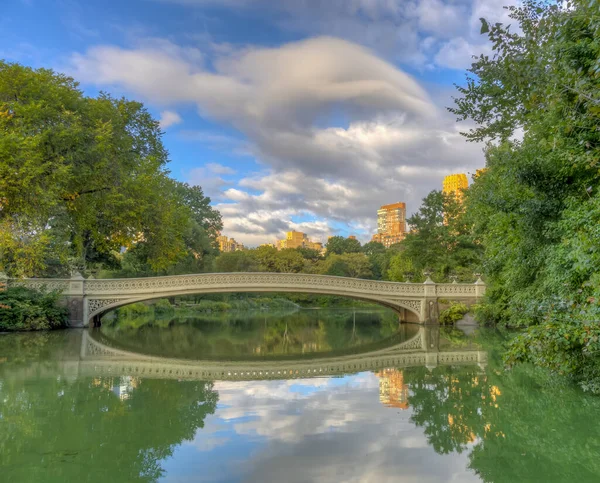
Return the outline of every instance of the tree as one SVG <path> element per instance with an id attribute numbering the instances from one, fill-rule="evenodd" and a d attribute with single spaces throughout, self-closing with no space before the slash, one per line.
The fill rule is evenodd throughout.
<path id="1" fill-rule="evenodd" d="M 215 265 L 215 270 L 218 272 L 255 272 L 260 270 L 259 266 L 259 262 L 256 257 L 254 251 L 246 250 L 240 251 L 226 253 L 222 253 L 216 258 Z"/>
<path id="2" fill-rule="evenodd" d="M 334 236 L 329 238 L 326 244 L 326 253 L 328 257 L 331 254 L 336 254 L 340 255 L 346 253 L 357 253 L 361 251 L 361 245 L 359 241 L 355 239 L 349 238 L 345 238 L 341 236 Z"/>
<path id="3" fill-rule="evenodd" d="M 470 221 L 465 213 L 460 201 L 453 194 L 445 194 L 440 191 L 433 191 L 425 197 L 419 210 L 408 221 L 412 228 L 400 245 L 402 251 L 398 253 L 406 260 L 410 260 L 412 266 L 410 271 L 420 273 L 425 270 L 434 270 L 438 281 L 446 281 L 451 274 L 462 275 L 470 281 L 480 262 L 482 249 L 476 238 Z M 400 263 L 399 257 L 396 263 Z"/>
<path id="4" fill-rule="evenodd" d="M 318 267 L 319 273 L 329 275 L 357 278 L 372 278 L 371 264 L 368 257 L 364 254 L 360 253 L 346 253 L 348 254 L 338 255 L 334 254 L 327 257 Z"/>
<path id="5" fill-rule="evenodd" d="M 483 21 L 482 31 L 487 32 L 494 49 L 494 56 L 482 56 L 474 62 L 466 86 L 457 88 L 461 96 L 451 110 L 460 119 L 471 119 L 477 126 L 466 134 L 469 139 L 490 141 L 486 153 L 487 171 L 474 182 L 467 199 L 467 211 L 485 248 L 485 272 L 488 278 L 487 304 L 483 313 L 488 321 L 512 325 L 547 324 L 546 330 L 533 327 L 524 335 L 515 339 L 509 361 L 514 362 L 528 360 L 571 375 L 588 389 L 600 392 L 596 339 L 585 331 L 586 324 L 600 316 L 598 274 L 600 270 L 597 248 L 600 244 L 600 202 L 598 169 L 600 104 L 598 68 L 600 57 L 598 30 L 600 26 L 600 5 L 597 1 L 575 0 L 558 3 L 528 0 L 520 8 L 510 7 L 510 16 L 519 25 L 519 33 L 500 23 L 492 26 Z M 518 128 L 524 133 L 521 141 L 510 139 Z"/>
<path id="6" fill-rule="evenodd" d="M 377 253 L 384 253 L 386 250 L 385 246 L 381 243 L 376 241 L 371 241 L 362 246 L 361 251 L 367 255 L 368 256 L 370 256 Z"/>
<path id="7" fill-rule="evenodd" d="M 276 271 L 286 273 L 298 273 L 303 270 L 305 261 L 301 254 L 295 249 L 284 249 L 277 252 L 276 259 L 275 263 Z"/>
<path id="8" fill-rule="evenodd" d="M 0 246 L 2 269 L 15 276 L 45 275 L 44 270 L 56 259 L 63 264 L 63 274 L 68 272 L 66 260 L 84 270 L 89 263 L 113 263 L 116 253 L 142 239 L 146 245 L 147 262 L 153 270 L 164 270 L 186 254 L 185 233 L 190 233 L 190 218 L 198 221 L 198 210 L 206 208 L 193 188 L 178 186 L 167 175 L 168 154 L 162 144 L 159 124 L 140 103 L 114 98 L 104 92 L 95 98 L 84 96 L 72 78 L 46 69 L 33 69 L 0 61 Z M 213 216 L 204 219 L 203 229 L 209 232 L 218 226 L 218 220 Z"/>
<path id="9" fill-rule="evenodd" d="M 309 248 L 301 247 L 296 248 L 296 249 L 301 255 L 304 259 L 312 262 L 316 262 L 322 258 L 321 253 L 317 250 Z"/>
<path id="10" fill-rule="evenodd" d="M 419 275 L 416 271 L 411 259 L 402 253 L 397 253 L 391 257 L 389 268 L 387 272 L 387 279 L 393 281 L 404 282 L 408 279 L 413 279 Z"/>

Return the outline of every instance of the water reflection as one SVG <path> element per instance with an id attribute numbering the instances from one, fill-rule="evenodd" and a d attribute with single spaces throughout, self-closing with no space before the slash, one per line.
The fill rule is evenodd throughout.
<path id="1" fill-rule="evenodd" d="M 239 312 L 181 318 L 168 317 L 160 319 L 150 317 L 128 318 L 117 318 L 105 322 L 101 330 L 105 342 L 112 346 L 149 355 L 190 359 L 245 359 L 317 356 L 321 354 L 339 354 L 366 351 L 408 340 L 418 332 L 418 324 L 399 324 L 398 316 L 390 310 L 342 310 L 302 310 L 285 314 L 274 312 Z"/>
<path id="2" fill-rule="evenodd" d="M 192 360 L 152 355 L 153 350 L 136 353 L 108 345 L 98 332 L 73 331 L 45 334 L 13 334 L 0 337 L 0 473 L 5 481 L 124 481 L 220 481 L 224 482 L 389 481 L 599 481 L 600 428 L 592 423 L 600 414 L 600 403 L 569 387 L 558 386 L 542 373 L 525 367 L 505 374 L 496 355 L 494 336 L 483 340 L 491 351 L 487 366 L 481 362 L 483 351 L 470 340 L 448 330 L 418 328 L 412 336 L 371 348 L 372 338 L 365 344 L 366 350 L 319 352 L 308 357 L 290 358 L 290 354 L 259 355 L 251 361 L 246 354 L 224 357 Z M 210 381 L 188 372 L 238 366 L 238 372 L 249 365 L 265 369 L 332 367 L 334 376 L 312 373 L 211 377 Z M 365 366 L 357 371 L 342 365 L 352 359 Z M 139 373 L 142 367 L 161 368 L 161 373 Z M 184 366 L 188 373 L 174 373 L 178 366 Z"/>

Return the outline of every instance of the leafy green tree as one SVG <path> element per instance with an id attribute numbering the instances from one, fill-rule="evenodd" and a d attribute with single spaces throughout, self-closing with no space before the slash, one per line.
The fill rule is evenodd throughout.
<path id="1" fill-rule="evenodd" d="M 326 256 L 333 254 L 341 255 L 347 253 L 357 253 L 361 251 L 361 245 L 359 241 L 355 239 L 349 238 L 345 238 L 341 236 L 334 236 L 329 238 L 326 244 Z"/>
<path id="2" fill-rule="evenodd" d="M 412 230 L 400 244 L 402 251 L 398 256 L 411 261 L 412 269 L 407 271 L 420 273 L 425 270 L 433 270 L 437 277 L 436 281 L 447 281 L 450 275 L 460 275 L 468 281 L 472 281 L 472 275 L 480 263 L 482 252 L 482 248 L 476 238 L 470 221 L 465 213 L 461 203 L 454 195 L 445 194 L 440 191 L 433 191 L 425 197 L 419 210 L 408 221 Z M 396 281 L 403 274 L 395 273 Z M 402 258 L 397 258 L 397 265 Z"/>
<path id="3" fill-rule="evenodd" d="M 113 254 L 141 239 L 146 245 L 147 262 L 153 270 L 164 270 L 183 258 L 190 247 L 198 249 L 198 231 L 190 228 L 190 219 L 195 220 L 209 234 L 219 223 L 214 212 L 212 218 L 199 216 L 198 210 L 208 211 L 200 193 L 194 193 L 194 188 L 176 185 L 167 175 L 168 154 L 162 143 L 160 126 L 140 103 L 114 98 L 102 92 L 97 98 L 84 96 L 72 78 L 46 69 L 34 69 L 0 61 L 0 248 L 2 269 L 15 276 L 45 275 L 44 269 L 57 260 L 63 265 L 63 274 L 68 272 L 67 260 L 85 270 L 88 265 L 115 261 Z"/>
<path id="4" fill-rule="evenodd" d="M 301 255 L 304 259 L 313 262 L 315 262 L 321 259 L 322 257 L 321 253 L 318 250 L 302 247 L 295 248 Z"/>
<path id="5" fill-rule="evenodd" d="M 0 331 L 15 331 L 42 330 L 62 328 L 67 327 L 68 313 L 66 308 L 57 306 L 59 294 L 54 292 L 45 293 L 22 287 L 10 287 L 3 290 L 0 286 Z"/>
<path id="6" fill-rule="evenodd" d="M 412 281 L 419 279 L 419 275 L 416 270 L 410 258 L 409 258 L 403 253 L 397 253 L 391 257 L 387 274 L 387 279 L 391 281 L 404 282 L 408 279 Z"/>
<path id="7" fill-rule="evenodd" d="M 382 243 L 375 241 L 371 241 L 366 243 L 366 244 L 362 246 L 361 251 L 367 255 L 370 256 L 377 253 L 385 253 L 386 249 L 384 245 Z"/>
<path id="8" fill-rule="evenodd" d="M 226 253 L 222 253 L 216 258 L 215 265 L 215 270 L 218 272 L 253 272 L 260 271 L 260 265 L 255 255 L 254 251 L 248 250 L 240 251 Z"/>
<path id="9" fill-rule="evenodd" d="M 367 279 L 372 278 L 371 264 L 368 257 L 362 253 L 347 253 L 342 255 L 338 255 L 334 254 L 327 257 L 319 266 L 319 273 L 330 275 L 341 276 L 355 278 L 363 278 Z"/>
<path id="10" fill-rule="evenodd" d="M 466 134 L 469 139 L 491 141 L 486 153 L 487 171 L 476 179 L 467 199 L 467 210 L 485 247 L 485 269 L 489 284 L 487 304 L 482 313 L 488 320 L 511 325 L 546 324 L 547 331 L 533 327 L 514 343 L 510 361 L 528 360 L 571 375 L 588 389 L 600 391 L 597 359 L 592 357 L 594 338 L 581 337 L 589 320 L 598 320 L 600 291 L 597 279 L 600 267 L 597 251 L 600 240 L 598 229 L 600 198 L 600 179 L 598 171 L 600 101 L 598 67 L 600 60 L 598 33 L 600 26 L 600 4 L 596 1 L 578 0 L 556 3 L 528 0 L 520 7 L 510 7 L 510 15 L 519 28 L 517 32 L 502 24 L 488 25 L 484 20 L 482 29 L 493 43 L 494 56 L 481 56 L 473 65 L 465 87 L 459 87 L 460 96 L 451 110 L 461 119 L 471 119 L 477 126 Z M 523 134 L 521 141 L 511 139 L 518 128 Z"/>
<path id="11" fill-rule="evenodd" d="M 277 261 L 278 251 L 276 248 L 269 246 L 261 246 L 253 250 L 253 253 L 260 266 L 260 271 L 273 272 L 277 272 L 278 270 Z"/>
<path id="12" fill-rule="evenodd" d="M 305 265 L 305 261 L 301 254 L 295 249 L 284 249 L 277 252 L 276 256 L 276 260 L 275 264 L 277 272 L 290 273 L 298 273 L 302 271 Z"/>

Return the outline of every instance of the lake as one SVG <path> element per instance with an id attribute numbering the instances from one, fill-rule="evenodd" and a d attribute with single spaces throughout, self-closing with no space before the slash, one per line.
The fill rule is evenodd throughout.
<path id="1" fill-rule="evenodd" d="M 502 335 L 481 328 L 469 337 L 458 329 L 399 324 L 393 311 L 363 308 L 234 313 L 175 319 L 132 318 L 111 320 L 98 329 L 0 335 L 0 481 L 5 482 L 417 482 L 499 482 L 600 481 L 600 398 L 590 396 L 543 371 L 525 365 L 505 372 L 501 360 Z"/>

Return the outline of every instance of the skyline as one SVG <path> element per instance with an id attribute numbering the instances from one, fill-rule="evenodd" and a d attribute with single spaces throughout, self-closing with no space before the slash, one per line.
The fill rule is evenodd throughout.
<path id="1" fill-rule="evenodd" d="M 202 186 L 224 218 L 224 233 L 253 247 L 282 237 L 287 230 L 301 231 L 316 239 L 354 234 L 365 243 L 377 228 L 373 213 L 392 198 L 406 201 L 410 217 L 428 191 L 440 188 L 443 177 L 454 172 L 472 173 L 485 165 L 481 145 L 466 142 L 458 133 L 468 128 L 445 111 L 454 93 L 453 82 L 462 83 L 470 54 L 490 51 L 480 31 L 479 17 L 501 22 L 507 14 L 495 0 L 465 0 L 281 2 L 276 7 L 264 1 L 230 0 L 218 3 L 210 0 L 135 0 L 124 6 L 115 1 L 78 3 L 66 0 L 16 0 L 0 16 L 0 58 L 36 67 L 48 67 L 73 76 L 87 95 L 95 95 L 101 90 L 144 102 L 149 111 L 162 122 L 173 178 Z M 18 18 L 30 17 L 33 29 L 18 29 Z"/>

